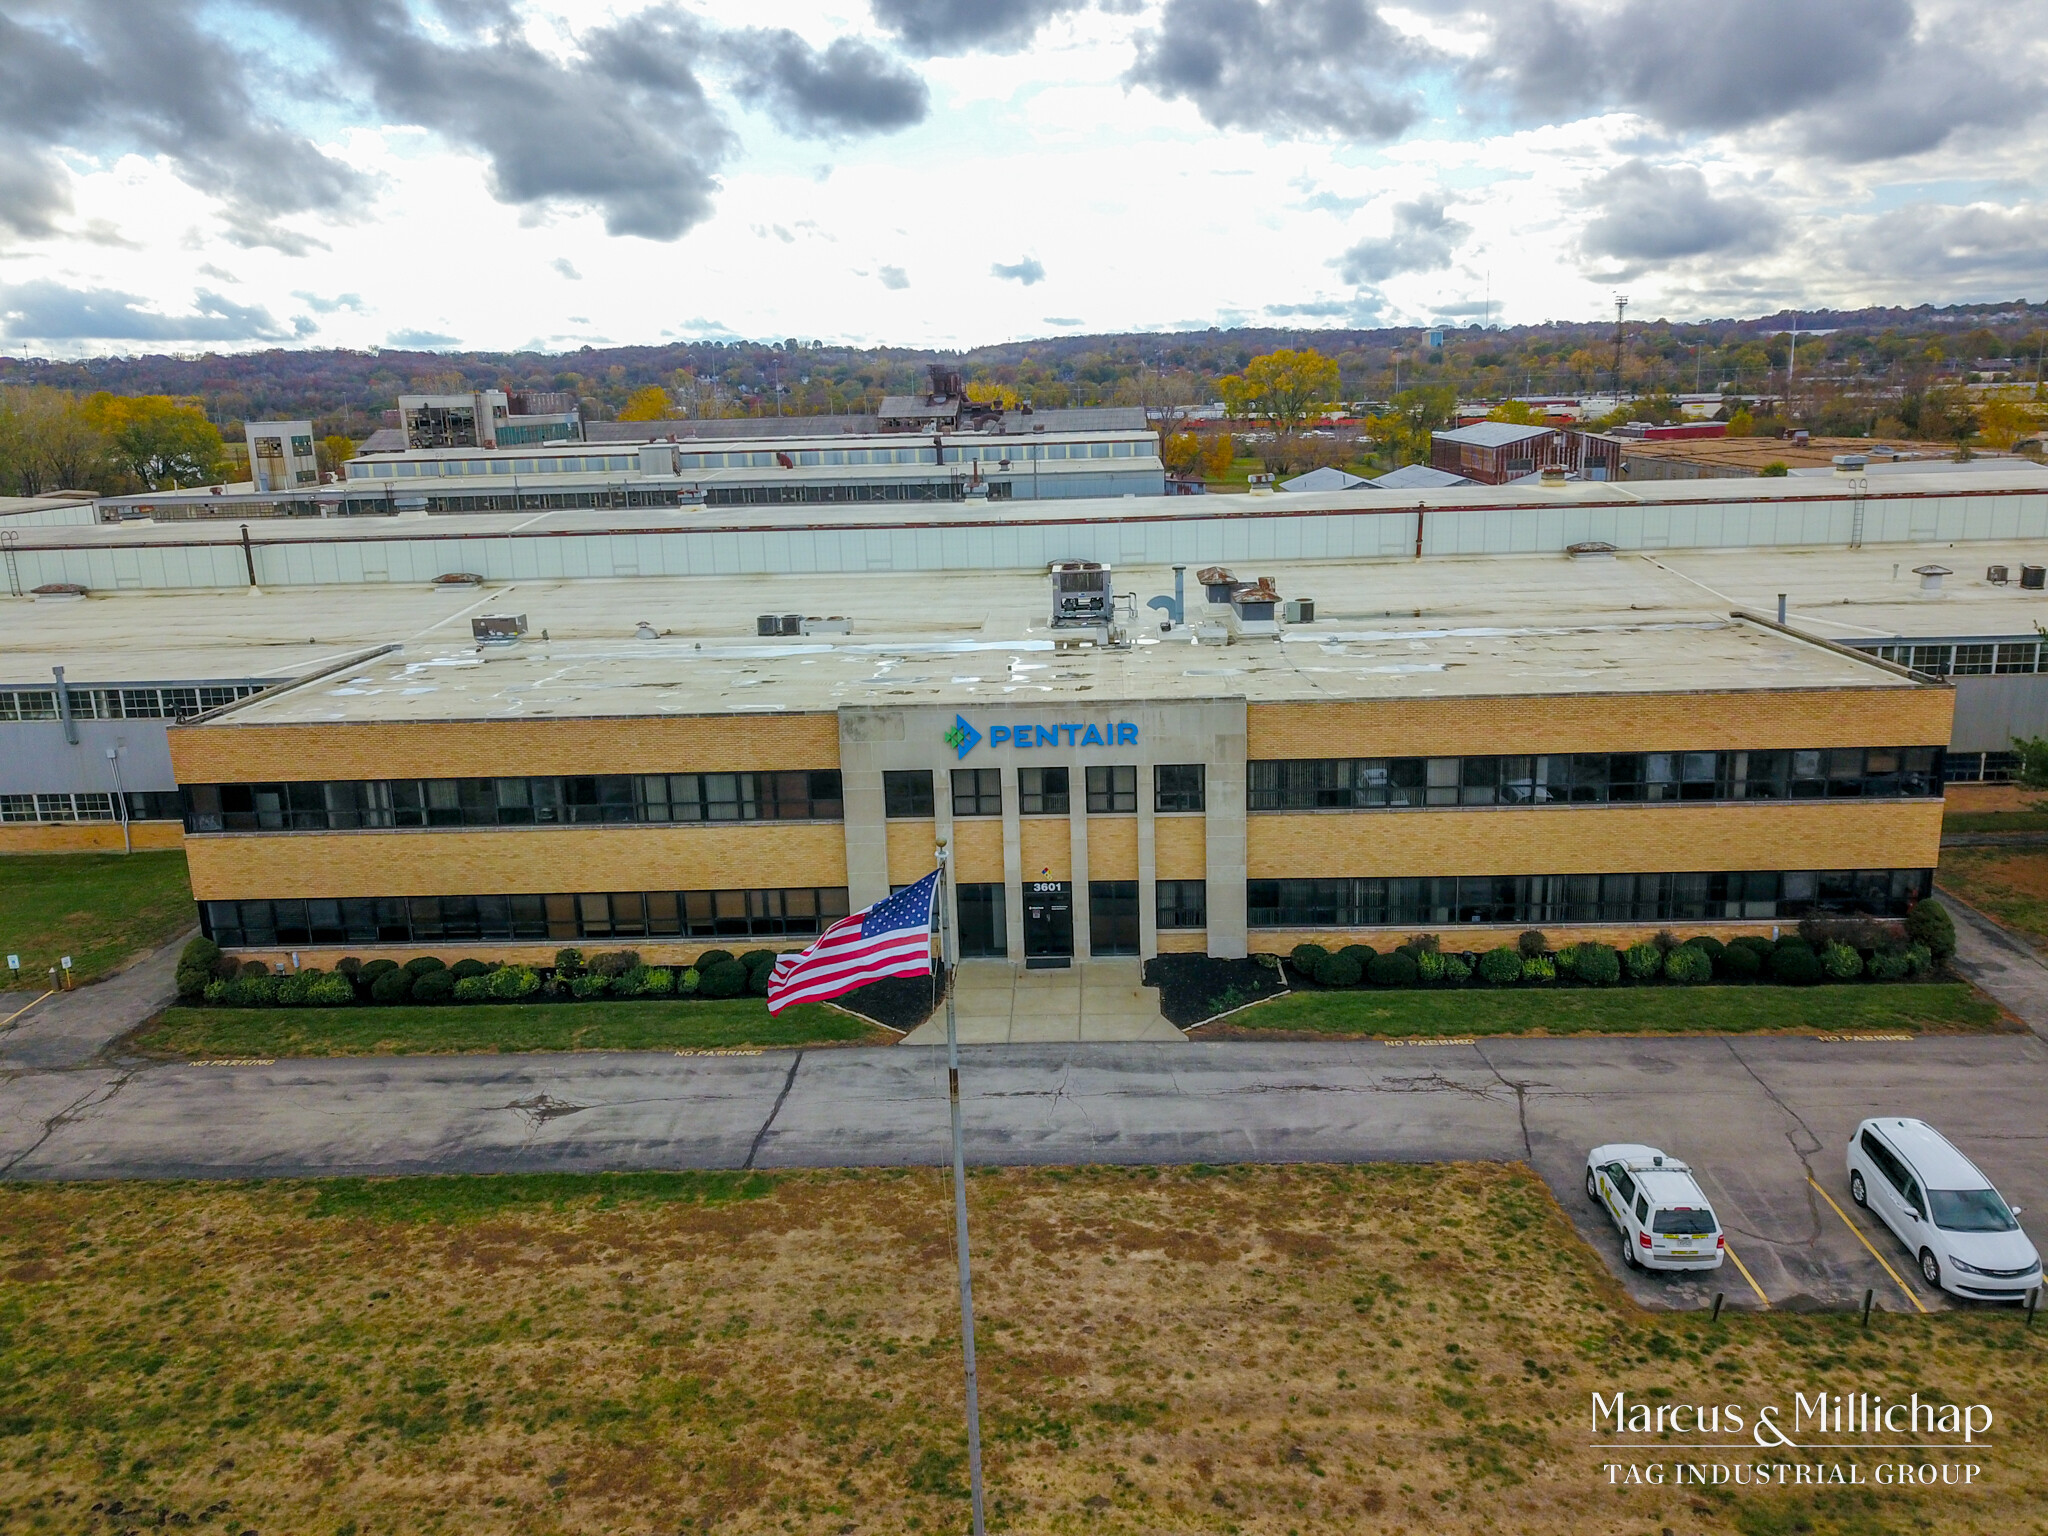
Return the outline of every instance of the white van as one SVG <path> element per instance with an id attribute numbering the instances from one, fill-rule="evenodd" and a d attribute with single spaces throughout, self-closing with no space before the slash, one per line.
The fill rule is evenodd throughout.
<path id="1" fill-rule="evenodd" d="M 1706 1271 L 1721 1267 L 1726 1243 L 1713 1210 L 1686 1164 L 1654 1147 L 1638 1144 L 1607 1144 L 1591 1149 L 1586 1165 L 1586 1191 L 1589 1199 L 1604 1209 L 1620 1231 L 1622 1257 L 1627 1266 L 1666 1271 Z"/>
<path id="2" fill-rule="evenodd" d="M 1991 1182 L 1938 1131 L 1918 1119 L 1887 1117 L 1864 1120 L 1848 1145 L 1846 1157 L 1851 1196 L 1857 1205 L 1874 1212 L 1914 1256 L 1927 1283 L 1965 1298 L 2020 1301 L 2043 1281 L 2040 1256 Z"/>

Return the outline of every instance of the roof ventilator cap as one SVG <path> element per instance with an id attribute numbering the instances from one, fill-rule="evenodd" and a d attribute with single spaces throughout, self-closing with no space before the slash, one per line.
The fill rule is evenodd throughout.
<path id="1" fill-rule="evenodd" d="M 1939 594 L 1942 589 L 1942 579 L 1952 573 L 1950 569 L 1936 564 L 1929 564 L 1914 568 L 1914 573 L 1920 577 L 1920 592 L 1927 594 Z"/>

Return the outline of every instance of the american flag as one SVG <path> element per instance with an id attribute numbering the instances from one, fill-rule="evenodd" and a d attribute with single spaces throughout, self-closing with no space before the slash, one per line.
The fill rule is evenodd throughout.
<path id="1" fill-rule="evenodd" d="M 771 1015 L 792 1004 L 827 1000 L 886 977 L 930 975 L 932 910 L 938 875 L 937 870 L 884 900 L 838 921 L 805 951 L 777 959 L 766 991 Z"/>

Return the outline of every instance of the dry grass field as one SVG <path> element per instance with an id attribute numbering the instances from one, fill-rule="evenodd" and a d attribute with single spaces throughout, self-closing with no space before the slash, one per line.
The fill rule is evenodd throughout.
<path id="1" fill-rule="evenodd" d="M 525 1177 L 235 1185 L 0 1186 L 0 1532 L 199 1530 L 344 1536 L 392 1533 L 959 1532 L 967 1526 L 949 1207 L 942 1173 L 921 1172 Z M 2041 1400 L 2048 1336 L 2009 1312 L 1854 1317 L 1639 1312 L 1578 1240 L 1541 1183 L 1518 1167 L 1466 1166 L 995 1170 L 971 1178 L 992 1530 L 1041 1533 L 1513 1532 L 1609 1536 L 2033 1532 L 2048 1528 L 2048 1453 Z M 2001 1415 L 1974 1491 L 1611 1489 L 1590 1449 L 1589 1392 L 1621 1388 L 1654 1401 L 1756 1401 L 1854 1380 L 1864 1390 L 1934 1393 L 1993 1404 Z"/>

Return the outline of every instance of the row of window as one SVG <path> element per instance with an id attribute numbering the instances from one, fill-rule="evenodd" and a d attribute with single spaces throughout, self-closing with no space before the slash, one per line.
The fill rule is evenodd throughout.
<path id="1" fill-rule="evenodd" d="M 2018 754 L 2011 752 L 1977 752 L 1959 753 L 1951 751 L 1945 757 L 1944 776 L 1947 783 L 2011 783 L 2017 778 L 2019 765 Z"/>
<path id="2" fill-rule="evenodd" d="M 2031 640 L 2016 641 L 1916 644 L 1855 644 L 1855 648 L 1873 653 L 1880 658 L 1931 675 L 1994 675 L 2032 673 L 2042 670 L 2040 663 L 2041 642 Z"/>
<path id="3" fill-rule="evenodd" d="M 1253 761 L 1248 764 L 1248 806 L 1253 812 L 1396 807 L 1875 797 L 1937 796 L 1941 793 L 1943 747 L 1922 746 L 1718 752 L 1615 753 Z"/>
<path id="4" fill-rule="evenodd" d="M 1067 767 L 1027 767 L 1017 770 L 1020 815 L 1064 815 L 1072 812 L 1071 773 Z M 1087 811 L 1092 815 L 1127 814 L 1137 811 L 1137 768 L 1125 765 L 1087 766 L 1084 779 Z M 1202 812 L 1205 808 L 1205 768 L 1203 764 L 1154 765 L 1152 794 L 1155 813 Z M 999 768 L 951 769 L 952 815 L 957 818 L 1002 816 L 1002 773 Z M 884 773 L 886 815 L 892 818 L 929 818 L 934 814 L 932 778 L 928 770 L 891 770 Z"/>
<path id="5" fill-rule="evenodd" d="M 187 831 L 342 830 L 395 827 L 634 823 L 714 823 L 785 820 L 839 820 L 844 814 L 839 771 L 811 771 L 367 781 L 315 781 L 187 786 L 184 794 Z"/>
<path id="6" fill-rule="evenodd" d="M 112 793 L 76 792 L 72 793 L 0 794 L 0 823 L 68 823 L 118 820 L 116 798 Z M 177 791 L 163 792 L 127 792 L 127 821 L 177 820 L 181 813 L 181 797 Z"/>
<path id="7" fill-rule="evenodd" d="M 1130 441 L 1066 443 L 1019 440 L 998 445 L 947 446 L 942 452 L 930 446 L 682 452 L 675 457 L 680 472 L 714 469 L 936 464 L 970 462 L 1007 463 L 1149 457 L 1154 451 L 1151 443 Z M 346 467 L 350 478 L 432 478 L 522 474 L 576 474 L 632 472 L 639 470 L 639 455 L 613 453 L 517 458 L 353 461 Z"/>
<path id="8" fill-rule="evenodd" d="M 802 939 L 814 937 L 849 911 L 847 889 L 836 887 L 748 890 L 217 901 L 201 902 L 202 930 L 219 945 L 232 946 L 570 940 L 619 941 L 653 938 Z"/>
<path id="9" fill-rule="evenodd" d="M 1932 892 L 1932 870 L 1899 870 L 1685 873 L 1249 880 L 1248 924 L 1251 928 L 1362 927 L 1480 923 L 1647 922 L 1792 918 L 1815 912 L 1867 913 L 1895 917 Z"/>
<path id="10" fill-rule="evenodd" d="M 271 685 L 262 682 L 184 687 L 66 688 L 72 715 L 78 719 L 183 719 L 236 701 Z M 61 718 L 55 688 L 35 689 L 0 689 L 0 721 L 47 721 Z"/>

